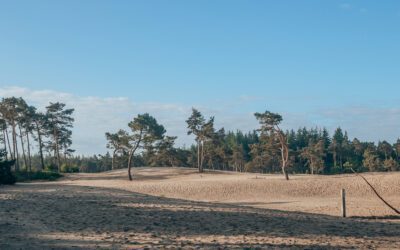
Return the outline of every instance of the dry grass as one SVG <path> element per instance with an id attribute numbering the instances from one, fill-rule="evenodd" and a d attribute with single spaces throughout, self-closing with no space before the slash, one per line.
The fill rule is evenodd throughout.
<path id="1" fill-rule="evenodd" d="M 335 249 L 340 248 L 399 248 L 400 222 L 373 194 L 361 179 L 352 175 L 332 176 L 293 176 L 289 183 L 279 175 L 266 175 L 211 172 L 199 174 L 193 169 L 168 168 L 142 168 L 134 170 L 135 178 L 133 182 L 127 181 L 126 170 L 121 170 L 98 174 L 72 174 L 59 181 L 51 183 L 28 183 L 0 189 L 0 249 L 17 248 L 33 249 L 54 248 L 83 248 L 125 249 L 150 246 L 158 248 L 172 247 L 193 248 L 233 248 L 256 247 Z M 400 173 L 385 173 L 381 174 L 366 174 L 367 179 L 396 207 L 400 207 Z M 342 187 L 347 190 L 349 215 L 358 217 L 345 219 L 338 217 L 339 192 Z"/>

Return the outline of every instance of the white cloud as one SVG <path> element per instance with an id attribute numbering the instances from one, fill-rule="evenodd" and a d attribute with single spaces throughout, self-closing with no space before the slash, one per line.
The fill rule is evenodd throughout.
<path id="1" fill-rule="evenodd" d="M 339 8 L 345 11 L 353 11 L 353 10 L 357 11 L 357 10 L 361 13 L 367 13 L 368 11 L 368 9 L 364 7 L 361 7 L 355 6 L 349 3 L 341 3 L 340 5 L 339 3 Z"/>
<path id="2" fill-rule="evenodd" d="M 127 123 L 139 113 L 147 112 L 154 116 L 159 122 L 165 126 L 169 135 L 178 136 L 177 144 L 180 146 L 185 145 L 189 146 L 193 141 L 192 137 L 188 136 L 185 121 L 191 112 L 191 106 L 171 103 L 137 103 L 125 97 L 114 97 L 106 98 L 91 96 L 82 96 L 50 90 L 35 90 L 18 87 L 0 87 L 0 97 L 6 97 L 11 96 L 22 97 L 30 104 L 42 109 L 50 102 L 60 101 L 66 103 L 68 107 L 75 108 L 75 123 L 73 133 L 73 148 L 77 150 L 77 154 L 94 154 L 106 152 L 104 133 L 108 131 L 112 132 L 122 128 L 127 130 Z M 303 126 L 309 127 L 326 126 L 331 132 L 336 127 L 340 126 L 349 132 L 350 137 L 357 137 L 363 140 L 375 141 L 382 140 L 395 141 L 400 135 L 400 109 L 356 107 L 345 107 L 332 109 L 317 110 L 307 113 L 282 112 L 284 120 L 283 129 L 296 129 Z M 233 100 L 232 105 L 195 105 L 206 117 L 215 116 L 216 122 L 216 128 L 225 127 L 226 130 L 234 130 L 251 131 L 259 126 L 252 112 L 236 111 L 236 107 L 242 106 L 244 101 L 250 101 L 254 98 L 245 98 L 239 97 L 242 101 Z"/>
<path id="3" fill-rule="evenodd" d="M 352 9 L 352 5 L 348 3 L 342 3 L 338 6 L 342 9 L 345 10 L 351 10 Z"/>
<path id="4" fill-rule="evenodd" d="M 91 154 L 105 152 L 105 144 L 104 133 L 107 131 L 113 131 L 119 129 L 121 124 L 126 124 L 134 113 L 135 105 L 129 99 L 121 97 L 114 98 L 86 97 L 82 97 L 66 93 L 49 90 L 31 90 L 26 88 L 14 87 L 8 87 L 4 88 L 0 88 L 0 97 L 6 97 L 11 96 L 22 97 L 31 105 L 35 106 L 40 110 L 44 110 L 45 106 L 50 102 L 61 102 L 66 103 L 68 108 L 75 108 L 74 118 L 75 118 L 73 133 L 74 148 L 80 153 Z"/>
<path id="5" fill-rule="evenodd" d="M 348 131 L 351 138 L 356 137 L 363 140 L 372 141 L 376 142 L 380 140 L 386 140 L 393 143 L 400 137 L 400 108 L 374 108 L 362 106 L 356 107 L 346 107 L 328 110 L 323 110 L 316 112 L 320 119 L 326 123 L 331 130 L 339 126 Z"/>
<path id="6" fill-rule="evenodd" d="M 139 113 L 143 113 L 147 112 L 154 116 L 158 121 L 166 127 L 168 135 L 178 136 L 177 145 L 182 146 L 184 145 L 189 146 L 193 143 L 193 137 L 187 135 L 186 120 L 190 115 L 192 107 L 178 104 L 168 103 L 159 103 L 155 102 L 137 103 L 125 97 L 104 98 L 92 96 L 83 97 L 67 93 L 50 90 L 35 90 L 19 87 L 4 87 L 0 89 L 0 97 L 7 97 L 11 96 L 22 97 L 31 105 L 35 106 L 40 110 L 44 110 L 49 102 L 61 102 L 66 103 L 68 108 L 75 108 L 74 116 L 75 120 L 73 132 L 73 148 L 76 149 L 78 154 L 91 154 L 104 153 L 106 150 L 106 143 L 104 133 L 109 131 L 112 132 L 121 129 L 128 129 L 127 125 L 130 120 Z M 232 105 L 211 106 L 193 105 L 203 113 L 205 117 L 215 116 L 217 128 L 223 127 L 227 130 L 238 130 L 249 131 L 257 127 L 257 123 L 252 113 L 247 113 L 233 114 L 228 110 L 233 110 Z M 234 105 L 240 105 L 252 98 L 246 98 Z"/>

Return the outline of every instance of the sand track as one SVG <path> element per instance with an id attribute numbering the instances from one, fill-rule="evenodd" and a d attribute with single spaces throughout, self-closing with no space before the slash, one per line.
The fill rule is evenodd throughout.
<path id="1" fill-rule="evenodd" d="M 393 216 L 392 212 L 386 209 L 359 178 L 350 175 L 336 176 L 294 176 L 290 182 L 284 181 L 280 175 L 265 175 L 226 173 L 222 172 L 199 174 L 190 169 L 142 168 L 135 170 L 135 181 L 127 182 L 125 170 L 121 170 L 98 174 L 74 174 L 56 182 L 42 182 L 19 184 L 9 187 L 0 187 L 0 249 L 92 249 L 97 248 L 110 249 L 126 249 L 150 246 L 158 248 L 172 247 L 193 248 L 230 248 L 257 247 L 334 249 L 341 248 L 399 248 L 400 220 L 395 218 L 389 219 L 367 219 L 371 216 Z M 389 201 L 400 208 L 400 172 L 390 174 L 371 174 L 365 175 Z M 368 218 L 349 218 L 345 219 L 338 217 L 338 191 L 343 187 L 349 191 L 349 215 L 354 216 L 365 216 Z"/>

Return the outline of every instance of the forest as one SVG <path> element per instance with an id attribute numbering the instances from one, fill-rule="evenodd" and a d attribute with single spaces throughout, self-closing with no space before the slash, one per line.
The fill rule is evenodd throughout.
<path id="1" fill-rule="evenodd" d="M 157 119 L 146 113 L 137 115 L 126 127 L 114 132 L 106 132 L 108 154 L 90 156 L 76 155 L 72 147 L 72 135 L 74 110 L 59 102 L 51 103 L 42 111 L 28 104 L 23 98 L 9 97 L 0 101 L 0 124 L 1 132 L 0 143 L 2 164 L 8 163 L 16 173 L 31 173 L 44 171 L 60 173 L 65 172 L 98 172 L 121 168 L 128 168 L 130 180 L 132 167 L 142 166 L 189 167 L 198 168 L 200 173 L 205 169 L 232 171 L 268 173 L 283 172 L 288 180 L 288 174 L 336 174 L 354 171 L 360 172 L 373 171 L 400 171 L 400 138 L 394 145 L 384 140 L 377 143 L 361 141 L 356 138 L 351 139 L 346 131 L 338 127 L 331 136 L 326 128 L 300 128 L 296 130 L 281 130 L 280 125 L 283 120 L 281 115 L 267 111 L 255 114 L 254 118 L 259 121 L 259 127 L 250 132 L 234 131 L 227 131 L 223 128 L 214 128 L 215 117 L 206 118 L 199 110 L 192 108 L 192 114 L 186 119 L 187 134 L 194 136 L 193 145 L 188 148 L 177 147 L 174 142 L 178 137 L 167 135 L 163 125 L 158 123 Z"/>

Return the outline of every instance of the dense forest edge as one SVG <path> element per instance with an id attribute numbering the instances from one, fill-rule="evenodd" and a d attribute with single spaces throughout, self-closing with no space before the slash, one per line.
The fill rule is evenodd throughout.
<path id="1" fill-rule="evenodd" d="M 145 166 L 185 167 L 198 168 L 200 173 L 206 169 L 243 172 L 275 173 L 282 172 L 287 180 L 290 174 L 332 174 L 351 173 L 353 169 L 358 172 L 379 171 L 398 171 L 400 160 L 400 138 L 393 144 L 383 140 L 377 143 L 360 141 L 358 138 L 350 139 L 348 133 L 338 127 L 331 136 L 326 128 L 300 128 L 296 130 L 283 130 L 279 127 L 283 119 L 281 115 L 268 111 L 254 114 L 261 126 L 249 132 L 235 131 L 227 131 L 223 128 L 215 128 L 215 117 L 205 118 L 200 111 L 194 108 L 186 121 L 188 135 L 194 135 L 195 139 L 193 145 L 188 148 L 175 147 L 177 137 L 167 135 L 164 126 L 158 123 L 156 119 L 149 114 L 138 114 L 124 129 L 105 133 L 108 152 L 103 155 L 84 156 L 76 155 L 72 147 L 72 131 L 74 120 L 73 116 L 74 110 L 59 102 L 51 103 L 42 111 L 28 104 L 22 97 L 3 98 L 0 105 L 0 183 L 11 184 L 17 181 L 36 179 L 54 180 L 60 177 L 61 173 L 82 172 L 99 172 L 128 167 L 128 178 L 132 180 L 132 167 Z"/>

